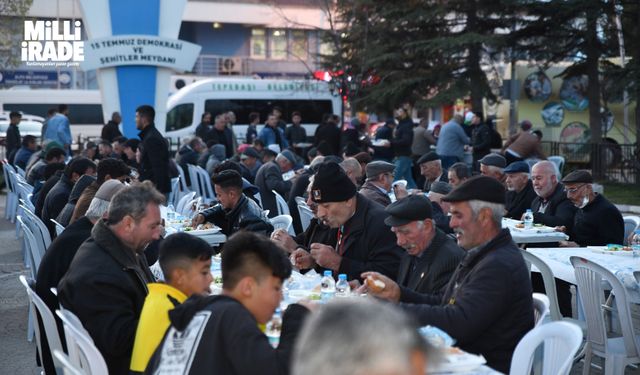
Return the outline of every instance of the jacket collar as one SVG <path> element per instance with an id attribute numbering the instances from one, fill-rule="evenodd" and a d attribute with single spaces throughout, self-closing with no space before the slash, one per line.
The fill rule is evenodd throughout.
<path id="1" fill-rule="evenodd" d="M 236 204 L 232 209 L 225 212 L 225 217 L 230 218 L 234 217 L 239 213 L 246 202 L 247 199 L 245 195 L 243 194 L 242 193 L 240 198 Z"/>
<path id="2" fill-rule="evenodd" d="M 139 132 L 139 135 L 141 139 L 144 139 L 150 133 L 154 130 L 156 129 L 155 126 L 155 124 L 153 122 L 150 124 L 145 128 Z"/>
<path id="3" fill-rule="evenodd" d="M 357 193 L 356 198 L 356 210 L 354 214 L 344 225 L 345 231 L 348 235 L 345 239 L 344 247 L 347 249 L 351 246 L 352 241 L 359 239 L 359 236 L 355 236 L 353 235 L 362 231 L 365 225 L 365 220 L 368 215 L 368 211 L 370 206 L 370 201 L 363 196 Z"/>
<path id="4" fill-rule="evenodd" d="M 139 267 L 139 264 L 137 260 L 138 256 L 135 250 L 125 245 L 113 232 L 105 223 L 104 219 L 100 219 L 94 226 L 91 232 L 91 236 L 98 245 L 103 249 L 121 265 L 126 268 Z"/>
<path id="5" fill-rule="evenodd" d="M 497 236 L 486 243 L 468 251 L 466 255 L 463 259 L 461 263 L 461 268 L 471 268 L 480 260 L 490 252 L 507 244 L 512 242 L 512 238 L 508 229 L 501 229 Z"/>

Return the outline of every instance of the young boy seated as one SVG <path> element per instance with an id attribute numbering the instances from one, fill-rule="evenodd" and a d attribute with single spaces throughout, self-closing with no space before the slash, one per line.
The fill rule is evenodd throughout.
<path id="1" fill-rule="evenodd" d="M 210 269 L 213 251 L 206 241 L 194 236 L 184 233 L 178 233 L 165 238 L 159 248 L 159 263 L 164 275 L 165 283 L 153 283 L 147 284 L 149 291 L 142 310 L 137 329 L 130 368 L 133 373 L 142 373 L 170 324 L 168 312 L 194 294 L 208 294 L 210 285 L 213 280 Z"/>
<path id="2" fill-rule="evenodd" d="M 171 324 L 163 340 L 150 361 L 145 374 L 223 374 L 227 375 L 262 374 L 289 374 L 290 359 L 294 343 L 308 310 L 301 305 L 295 304 L 289 306 L 284 314 L 279 346 L 275 350 L 257 326 L 269 321 L 282 300 L 282 282 L 291 275 L 291 264 L 282 250 L 267 238 L 250 232 L 242 231 L 234 235 L 225 243 L 222 257 L 223 295 L 206 297 L 192 297 L 169 313 Z"/>

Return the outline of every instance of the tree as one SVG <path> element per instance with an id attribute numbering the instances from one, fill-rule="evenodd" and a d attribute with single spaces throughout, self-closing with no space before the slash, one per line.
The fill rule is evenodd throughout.
<path id="1" fill-rule="evenodd" d="M 341 29 L 339 47 L 334 57 L 324 61 L 329 69 L 341 69 L 353 76 L 362 77 L 363 86 L 356 101 L 360 106 L 367 105 L 373 109 L 394 107 L 404 102 L 409 102 L 420 107 L 449 103 L 459 98 L 470 96 L 474 109 L 482 108 L 482 98 L 492 95 L 484 68 L 492 63 L 508 45 L 508 29 L 513 20 L 513 1 L 503 0 L 490 2 L 478 1 L 458 1 L 415 0 L 400 2 L 391 2 L 380 0 L 338 0 L 337 7 Z M 376 85 L 370 85 L 367 79 L 373 77 L 380 80 Z"/>
<path id="2" fill-rule="evenodd" d="M 13 68 L 19 66 L 21 62 L 20 58 L 21 54 L 21 39 L 24 32 L 24 18 L 31 6 L 33 0 L 0 0 L 0 65 L 4 68 Z"/>

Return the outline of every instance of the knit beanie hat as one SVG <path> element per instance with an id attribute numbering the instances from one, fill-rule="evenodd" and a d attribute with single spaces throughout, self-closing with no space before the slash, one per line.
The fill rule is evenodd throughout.
<path id="1" fill-rule="evenodd" d="M 356 187 L 343 170 L 336 162 L 325 162 L 319 165 L 318 171 L 315 176 L 311 191 L 312 200 L 317 203 L 338 202 L 346 201 L 356 195 Z"/>

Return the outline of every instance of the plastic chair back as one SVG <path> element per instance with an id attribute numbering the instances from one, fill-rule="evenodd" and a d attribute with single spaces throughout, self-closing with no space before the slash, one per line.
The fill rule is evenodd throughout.
<path id="1" fill-rule="evenodd" d="M 628 245 L 628 239 L 630 235 L 634 232 L 634 230 L 640 227 L 640 217 L 636 216 L 625 216 L 623 217 L 624 223 L 624 245 Z"/>
<path id="2" fill-rule="evenodd" d="M 57 369 L 61 369 L 63 375 L 85 375 L 80 368 L 73 365 L 69 357 L 63 352 L 55 349 L 52 353 L 54 364 Z"/>
<path id="3" fill-rule="evenodd" d="M 556 171 L 558 175 L 559 178 L 561 178 L 565 162 L 565 158 L 562 156 L 548 156 L 547 160 L 553 163 L 556 167 Z"/>
<path id="4" fill-rule="evenodd" d="M 289 232 L 292 226 L 293 218 L 289 215 L 279 215 L 269 220 L 270 221 L 274 228 L 274 230 L 281 229 L 283 229 Z"/>
<path id="5" fill-rule="evenodd" d="M 190 187 L 192 191 L 196 192 L 198 196 L 203 196 L 203 192 L 201 188 L 200 180 L 199 179 L 197 170 L 194 165 L 189 164 L 185 164 L 187 165 L 188 173 L 190 177 L 191 187 Z"/>
<path id="6" fill-rule="evenodd" d="M 533 293 L 534 316 L 535 326 L 540 325 L 549 314 L 549 307 L 550 303 L 549 299 L 545 294 L 539 293 Z"/>
<path id="7" fill-rule="evenodd" d="M 25 286 L 30 302 L 30 306 L 34 306 L 40 317 L 44 328 L 48 345 L 51 352 L 55 350 L 63 351 L 60 336 L 54 316 L 45 303 L 35 292 L 31 286 L 34 284 L 33 280 L 29 281 L 23 276 L 20 276 L 20 280 Z M 34 327 L 39 354 L 42 360 L 42 333 L 38 324 L 34 323 Z"/>
<path id="8" fill-rule="evenodd" d="M 30 270 L 31 276 L 34 280 L 36 277 L 38 268 L 41 260 L 44 253 L 40 253 L 39 247 L 35 238 L 30 228 L 24 221 L 22 216 L 18 215 L 16 219 L 20 224 L 23 235 L 23 239 L 26 252 L 27 256 L 27 265 Z"/>
<path id="9" fill-rule="evenodd" d="M 297 207 L 303 230 L 304 231 L 307 229 L 311 222 L 314 216 L 312 211 L 311 210 L 311 209 L 306 206 L 298 205 Z"/>
<path id="10" fill-rule="evenodd" d="M 581 300 L 587 323 L 587 341 L 593 349 L 605 353 L 607 352 L 607 331 L 602 306 L 605 302 L 604 295 L 603 279 L 611 285 L 615 300 L 627 358 L 640 358 L 640 349 L 635 335 L 626 289 L 615 275 L 600 265 L 587 259 L 573 256 L 569 258 L 574 268 L 578 288 L 580 292 Z"/>
<path id="11" fill-rule="evenodd" d="M 92 339 L 77 317 L 70 310 L 57 310 L 56 313 L 59 316 L 63 323 L 68 352 L 71 363 L 85 373 L 93 375 L 108 375 L 108 369 L 103 357 L 95 345 Z"/>
<path id="12" fill-rule="evenodd" d="M 290 215 L 290 211 L 287 203 L 284 199 L 277 191 L 273 190 L 272 191 L 273 195 L 274 194 L 276 201 L 278 211 L 278 215 Z"/>
<path id="13" fill-rule="evenodd" d="M 35 331 L 34 325 L 34 320 L 36 315 L 35 311 L 35 307 L 30 298 L 28 292 L 29 289 L 32 289 L 31 285 L 34 284 L 32 277 L 28 279 L 23 275 L 19 276 L 19 280 L 23 285 L 27 291 L 27 295 L 29 299 L 28 325 L 27 328 L 27 339 L 30 343 L 33 340 Z M 36 339 L 36 343 L 39 349 L 40 347 L 40 333 L 38 329 Z M 40 363 L 44 363 L 42 360 L 42 351 L 38 350 L 38 356 L 40 360 Z"/>
<path id="14" fill-rule="evenodd" d="M 28 216 L 31 223 L 37 227 L 37 232 L 34 228 L 34 235 L 36 235 L 36 238 L 40 239 L 45 250 L 50 246 L 51 242 L 51 237 L 49 232 L 43 221 L 38 217 L 34 213 L 34 212 L 30 210 L 26 210 L 24 216 Z M 22 209 L 25 210 L 26 206 L 22 207 Z"/>
<path id="15" fill-rule="evenodd" d="M 211 182 L 211 177 L 206 170 L 199 166 L 195 166 L 196 173 L 197 173 L 202 194 L 201 196 L 209 201 L 214 200 L 216 197 L 214 189 Z"/>
<path id="16" fill-rule="evenodd" d="M 16 171 L 16 173 L 24 179 L 25 177 L 26 179 L 26 173 L 23 169 L 16 165 L 14 165 L 14 167 Z"/>
<path id="17" fill-rule="evenodd" d="M 562 320 L 562 316 L 560 312 L 556 289 L 556 285 L 552 270 L 550 268 L 544 261 L 532 253 L 531 253 L 523 249 L 522 254 L 526 262 L 530 263 L 538 269 L 542 276 L 547 298 L 549 301 L 549 312 L 552 320 L 557 321 Z"/>
<path id="18" fill-rule="evenodd" d="M 512 359 L 509 375 L 530 375 L 536 349 L 542 344 L 544 344 L 544 350 L 542 360 L 542 375 L 567 375 L 571 369 L 573 358 L 581 345 L 583 336 L 582 331 L 577 325 L 566 322 L 552 322 L 547 324 L 541 325 L 536 327 L 527 333 L 520 341 L 516 347 Z"/>
<path id="19" fill-rule="evenodd" d="M 177 171 L 178 169 L 179 175 L 180 189 L 182 193 L 183 194 L 184 194 L 191 191 L 187 185 L 186 186 L 186 181 L 184 172 L 182 168 L 178 166 Z"/>
<path id="20" fill-rule="evenodd" d="M 634 271 L 634 273 L 633 274 L 637 282 L 640 284 L 640 271 Z"/>
<path id="21" fill-rule="evenodd" d="M 65 230 L 65 226 L 64 226 L 58 222 L 54 219 L 50 219 L 50 220 L 55 226 L 56 236 L 58 236 Z"/>
<path id="22" fill-rule="evenodd" d="M 178 203 L 175 207 L 175 211 L 180 214 L 181 214 L 185 211 L 185 207 L 188 203 L 188 202 L 192 201 L 196 194 L 195 192 L 190 192 L 188 193 L 182 197 L 180 199 Z"/>

